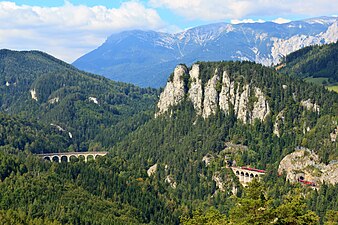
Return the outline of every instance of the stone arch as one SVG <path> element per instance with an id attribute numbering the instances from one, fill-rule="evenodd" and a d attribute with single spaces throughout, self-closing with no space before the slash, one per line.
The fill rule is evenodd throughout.
<path id="1" fill-rule="evenodd" d="M 256 173 L 255 177 L 258 178 L 259 177 Z"/>
<path id="2" fill-rule="evenodd" d="M 246 172 L 245 175 L 245 177 L 249 177 L 249 173 Z"/>
<path id="3" fill-rule="evenodd" d="M 254 176 L 251 172 L 250 177 L 250 178 L 254 178 Z"/>
<path id="4" fill-rule="evenodd" d="M 46 156 L 42 159 L 49 161 L 51 161 L 51 158 L 48 156 Z"/>
<path id="5" fill-rule="evenodd" d="M 69 158 L 69 162 L 75 162 L 79 161 L 78 157 L 75 155 L 70 155 Z"/>
<path id="6" fill-rule="evenodd" d="M 244 176 L 244 172 L 241 172 L 240 175 L 243 176 Z"/>
<path id="7" fill-rule="evenodd" d="M 63 155 L 59 158 L 61 159 L 60 162 L 68 162 L 68 157 L 65 155 Z"/>
<path id="8" fill-rule="evenodd" d="M 52 162 L 59 162 L 59 157 L 57 155 L 53 155 L 55 156 L 52 156 Z"/>
<path id="9" fill-rule="evenodd" d="M 85 161 L 86 158 L 84 154 L 80 154 L 79 156 L 78 154 L 78 160 L 81 161 Z"/>
<path id="10" fill-rule="evenodd" d="M 240 174 L 239 171 L 236 171 L 236 175 L 239 175 Z"/>
<path id="11" fill-rule="evenodd" d="M 90 154 L 91 155 L 87 155 L 87 161 L 94 161 L 95 160 L 95 156 Z"/>

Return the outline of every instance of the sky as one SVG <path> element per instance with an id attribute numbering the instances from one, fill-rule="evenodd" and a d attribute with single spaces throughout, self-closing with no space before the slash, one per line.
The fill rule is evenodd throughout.
<path id="1" fill-rule="evenodd" d="M 58 58 L 70 63 L 76 59 L 101 45 L 111 34 L 127 30 L 135 29 L 152 30 L 171 33 L 176 33 L 192 27 L 211 23 L 222 22 L 234 23 L 271 21 L 280 23 L 320 16 L 331 16 L 338 15 L 338 0 L 16 0 L 14 1 L 0 1 L 0 49 L 6 48 L 14 50 L 38 50 L 46 52 Z"/>

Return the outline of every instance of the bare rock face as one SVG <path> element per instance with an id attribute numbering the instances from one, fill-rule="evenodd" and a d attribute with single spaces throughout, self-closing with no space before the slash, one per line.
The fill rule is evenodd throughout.
<path id="1" fill-rule="evenodd" d="M 213 180 L 214 182 L 215 180 L 216 186 L 221 192 L 225 192 L 225 190 L 226 190 L 224 181 L 220 173 L 219 172 L 215 172 L 212 178 Z"/>
<path id="2" fill-rule="evenodd" d="M 332 142 L 336 142 L 337 141 L 338 129 L 338 125 L 331 134 L 330 132 L 330 137 Z"/>
<path id="3" fill-rule="evenodd" d="M 271 53 L 272 59 L 265 61 L 257 60 L 255 61 L 261 62 L 265 65 L 277 64 L 283 56 L 307 46 L 314 45 L 320 45 L 324 43 L 328 44 L 329 43 L 333 43 L 337 41 L 338 26 L 338 22 L 334 22 L 327 30 L 328 31 L 313 36 L 311 35 L 297 35 L 293 36 L 288 39 L 282 39 L 274 37 L 270 39 L 273 41 L 273 45 L 271 49 Z"/>
<path id="4" fill-rule="evenodd" d="M 280 163 L 278 170 L 278 173 L 282 174 L 285 170 L 287 177 L 287 179 L 291 181 L 291 182 L 295 182 L 299 179 L 303 179 L 309 181 L 317 183 L 322 183 L 322 182 L 334 184 L 338 183 L 338 163 L 333 162 L 328 165 L 319 162 L 318 155 L 308 149 L 302 148 L 284 157 Z"/>
<path id="5" fill-rule="evenodd" d="M 312 103 L 312 100 L 310 99 L 306 100 L 302 100 L 301 102 L 301 105 L 305 108 L 310 111 L 317 112 L 319 115 L 320 109 L 320 108 L 318 104 L 316 103 Z"/>
<path id="6" fill-rule="evenodd" d="M 251 121 L 255 121 L 253 120 L 258 119 L 263 122 L 270 112 L 270 109 L 268 104 L 266 98 L 263 93 L 260 89 L 256 87 L 255 90 L 255 96 L 257 99 L 257 100 L 254 104 L 254 108 L 253 108 L 251 117 Z"/>
<path id="7" fill-rule="evenodd" d="M 37 94 L 36 90 L 35 89 L 31 89 L 33 90 L 30 90 L 31 98 L 36 101 L 38 101 Z"/>
<path id="8" fill-rule="evenodd" d="M 285 118 L 284 117 L 284 111 L 280 111 L 282 112 L 279 112 L 277 116 L 274 124 L 274 128 L 273 133 L 279 137 L 280 137 L 280 132 L 279 127 L 280 129 L 279 125 L 283 123 Z"/>
<path id="9" fill-rule="evenodd" d="M 184 98 L 187 93 L 188 98 L 192 103 L 197 115 L 201 115 L 205 119 L 216 113 L 217 109 L 219 109 L 228 115 L 232 107 L 238 119 L 245 123 L 250 123 L 256 119 L 263 121 L 270 112 L 269 104 L 263 92 L 257 87 L 252 87 L 248 84 L 232 81 L 226 70 L 222 72 L 222 83 L 220 80 L 220 71 L 216 68 L 212 77 L 204 84 L 202 83 L 199 64 L 194 64 L 190 71 L 185 66 L 181 65 L 177 66 L 175 69 L 172 81 L 169 80 L 164 90 L 161 94 L 158 104 L 158 112 L 154 115 L 156 116 L 160 115 L 167 111 L 172 106 L 178 105 Z M 189 72 L 189 91 L 184 89 L 188 86 L 182 77 Z M 255 102 L 249 102 L 252 94 L 255 94 Z M 249 108 L 249 104 L 254 107 Z"/>
<path id="10" fill-rule="evenodd" d="M 235 102 L 239 105 L 235 105 L 236 114 L 238 119 L 242 120 L 243 123 L 247 123 L 248 107 L 249 98 L 250 94 L 250 90 L 249 85 L 245 85 L 243 91 L 239 96 L 239 98 L 237 102 Z"/>
<path id="11" fill-rule="evenodd" d="M 159 110 L 155 115 L 156 116 L 160 115 L 166 112 L 171 106 L 175 106 L 183 100 L 185 94 L 184 89 L 184 84 L 183 75 L 187 72 L 187 68 L 183 65 L 179 65 L 175 68 L 174 72 L 173 79 L 172 81 L 168 81 L 166 86 L 163 92 L 161 93 L 159 101 L 157 105 L 157 106 Z"/>
<path id="12" fill-rule="evenodd" d="M 209 154 L 207 154 L 202 158 L 202 162 L 204 162 L 207 167 L 211 162 L 213 159 L 214 161 L 214 156 L 208 153 Z"/>
<path id="13" fill-rule="evenodd" d="M 230 95 L 231 91 L 233 95 L 234 91 L 234 83 L 231 83 L 230 77 L 229 76 L 225 70 L 223 73 L 223 79 L 222 88 L 219 97 L 219 103 L 220 109 L 224 111 L 227 114 L 229 114 L 230 106 L 230 102 L 232 101 L 231 94 Z"/>
<path id="14" fill-rule="evenodd" d="M 203 112 L 202 114 L 203 118 L 206 118 L 215 113 L 217 109 L 218 101 L 218 93 L 216 89 L 216 86 L 219 79 L 219 77 L 217 73 L 217 69 L 216 68 L 215 74 L 207 83 L 205 87 L 203 108 Z"/>
<path id="15" fill-rule="evenodd" d="M 203 98 L 202 91 L 202 82 L 200 78 L 199 77 L 199 66 L 198 64 L 194 64 L 189 72 L 191 80 L 191 85 L 188 94 L 189 98 L 192 102 L 197 114 L 200 115 L 202 112 L 202 96 Z"/>
<path id="16" fill-rule="evenodd" d="M 147 171 L 147 173 L 149 177 L 156 173 L 157 169 L 157 164 L 154 164 L 154 165 L 150 167 Z"/>
<path id="17" fill-rule="evenodd" d="M 171 187 L 171 188 L 176 189 L 177 185 L 177 184 L 173 177 L 169 175 L 168 175 L 165 180 L 165 182 L 169 184 Z"/>

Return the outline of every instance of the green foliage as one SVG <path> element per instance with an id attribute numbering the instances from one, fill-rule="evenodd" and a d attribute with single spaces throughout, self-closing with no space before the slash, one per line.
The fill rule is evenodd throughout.
<path id="1" fill-rule="evenodd" d="M 269 222 L 277 224 L 315 224 L 320 216 L 320 222 L 333 221 L 331 210 L 338 211 L 336 186 L 323 186 L 317 193 L 303 190 L 302 194 L 291 192 L 295 188 L 285 180 L 285 176 L 277 177 L 278 162 L 286 155 L 302 144 L 316 151 L 325 163 L 336 158 L 336 146 L 328 140 L 338 114 L 338 95 L 322 88 L 281 74 L 257 64 L 245 62 L 227 62 L 201 63 L 201 78 L 204 85 L 217 69 L 219 73 L 226 71 L 239 88 L 246 84 L 260 88 L 267 96 L 271 112 L 264 122 L 257 120 L 250 124 L 244 124 L 236 119 L 233 107 L 227 115 L 218 109 L 216 114 L 206 119 L 198 116 L 188 98 L 180 105 L 173 107 L 172 113 L 153 118 L 154 105 L 159 91 L 151 89 L 142 89 L 131 85 L 113 82 L 97 76 L 84 73 L 47 55 L 36 52 L 21 53 L 2 51 L 1 71 L 0 76 L 5 84 L 10 77 L 18 78 L 10 81 L 11 86 L 1 85 L 1 109 L 12 116 L 0 114 L 0 218 L 9 223 L 16 220 L 24 224 L 36 223 L 87 224 L 178 224 L 180 220 L 184 224 L 263 224 Z M 79 151 L 109 149 L 110 154 L 91 162 L 55 163 L 45 162 L 30 154 L 45 151 Z M 268 170 L 263 184 L 255 181 L 243 190 L 237 178 L 226 165 L 235 158 L 239 166 L 247 165 Z M 320 113 L 304 110 L 299 101 L 311 99 L 321 107 Z M 280 124 L 280 138 L 273 134 L 274 123 L 281 110 L 285 119 Z M 156 163 L 158 165 L 156 173 L 149 178 L 146 170 Z M 223 181 L 224 192 L 216 185 L 215 176 Z M 37 91 L 38 101 L 32 100 L 29 91 L 33 89 Z M 230 142 L 242 146 L 230 151 L 226 145 Z M 190 78 L 185 74 L 184 78 L 185 88 L 189 89 Z M 201 160 L 208 154 L 212 161 L 207 165 Z M 313 129 L 307 133 L 303 133 L 304 123 Z M 89 97 L 95 97 L 99 104 L 95 104 Z M 250 98 L 249 103 L 255 102 L 256 98 Z M 51 103 L 57 96 L 60 101 Z M 66 130 L 60 130 L 56 125 Z M 306 200 L 301 195 L 308 196 Z"/>
<path id="2" fill-rule="evenodd" d="M 70 145 L 71 141 L 68 135 L 58 130 L 54 127 L 50 126 L 46 126 L 40 123 L 35 122 L 30 120 L 26 120 L 16 117 L 11 117 L 7 115 L 0 113 L 0 146 L 10 146 L 16 149 L 23 150 L 27 150 L 33 153 L 52 152 L 66 151 Z"/>
<path id="3" fill-rule="evenodd" d="M 328 86 L 327 89 L 331 91 L 333 91 L 337 93 L 338 93 L 338 86 Z"/>
<path id="4" fill-rule="evenodd" d="M 281 62 L 287 65 L 280 70 L 284 73 L 296 76 L 303 78 L 307 77 L 320 78 L 327 78 L 329 83 L 333 83 L 338 82 L 338 67 L 337 63 L 338 59 L 338 42 L 326 45 L 318 46 L 309 46 L 292 53 L 285 57 L 284 62 Z"/>
<path id="5" fill-rule="evenodd" d="M 327 212 L 325 218 L 325 223 L 323 224 L 328 225 L 338 225 L 338 211 L 330 210 L 328 211 Z"/>
<path id="6" fill-rule="evenodd" d="M 220 213 L 217 209 L 211 207 L 205 212 L 204 213 L 200 210 L 195 210 L 191 218 L 183 217 L 181 219 L 181 224 L 186 225 L 223 225 L 228 224 L 227 220 L 225 215 Z"/>
<path id="7" fill-rule="evenodd" d="M 88 150 L 89 142 L 94 139 L 102 139 L 102 136 L 110 137 L 109 142 L 105 142 L 103 146 L 108 147 L 120 140 L 128 133 L 136 129 L 132 122 L 134 115 L 139 119 L 137 124 L 140 125 L 150 118 L 144 115 L 145 111 L 153 109 L 158 94 L 157 90 L 141 88 L 128 84 L 115 82 L 99 76 L 82 72 L 71 66 L 44 53 L 35 51 L 25 52 L 17 52 L 6 50 L 0 50 L 0 110 L 7 114 L 18 114 L 27 119 L 28 118 L 41 122 L 47 125 L 53 124 L 61 127 L 64 131 L 66 136 L 71 132 L 73 148 L 80 151 Z M 36 93 L 37 100 L 33 99 L 30 93 L 33 89 Z M 123 127 L 120 132 L 113 127 L 118 124 L 119 127 Z"/>
<path id="8" fill-rule="evenodd" d="M 0 161 L 5 163 L 7 170 L 1 170 L 2 176 L 6 175 L 0 183 L 0 218 L 4 217 L 4 221 L 20 221 L 24 224 L 40 224 L 52 222 L 64 224 L 137 224 L 153 222 L 157 224 L 174 224 L 178 221 L 166 206 L 165 200 L 157 196 L 157 192 L 147 179 L 138 179 L 137 171 L 128 170 L 128 164 L 123 160 L 108 156 L 86 163 L 80 161 L 73 163 L 52 163 L 42 161 L 36 157 L 22 153 L 16 154 L 6 153 L 2 150 Z"/>

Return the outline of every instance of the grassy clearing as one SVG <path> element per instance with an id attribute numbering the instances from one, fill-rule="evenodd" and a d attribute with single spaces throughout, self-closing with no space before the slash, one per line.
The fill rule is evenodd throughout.
<path id="1" fill-rule="evenodd" d="M 308 77 L 304 79 L 306 82 L 313 83 L 319 85 L 323 85 L 323 82 L 326 82 L 324 81 L 328 82 L 328 78 L 321 77 L 315 78 L 312 77 Z"/>
<path id="2" fill-rule="evenodd" d="M 334 91 L 338 93 L 338 85 L 334 86 L 327 86 L 326 88 L 331 91 Z"/>

